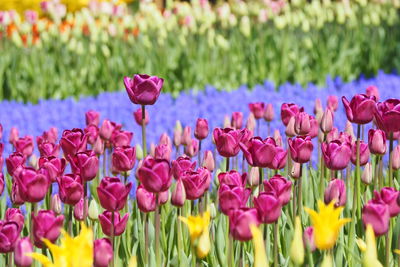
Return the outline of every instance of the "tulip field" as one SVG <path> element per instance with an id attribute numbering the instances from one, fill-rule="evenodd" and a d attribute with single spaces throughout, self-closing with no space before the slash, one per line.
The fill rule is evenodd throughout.
<path id="1" fill-rule="evenodd" d="M 0 266 L 35 267 L 252 267 L 285 266 L 358 267 L 400 266 L 400 149 L 399 0 L 365 1 L 288 1 L 282 0 L 211 2 L 205 0 L 186 2 L 55 0 L 46 1 L 26 0 L 16 1 L 4 0 L 0 5 Z"/>

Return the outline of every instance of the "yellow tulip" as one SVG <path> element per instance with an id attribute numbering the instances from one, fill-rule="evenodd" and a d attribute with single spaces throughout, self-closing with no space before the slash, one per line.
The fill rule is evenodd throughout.
<path id="1" fill-rule="evenodd" d="M 343 207 L 334 208 L 334 201 L 327 205 L 323 202 L 319 200 L 318 203 L 319 214 L 315 211 L 305 207 L 305 211 L 310 215 L 312 224 L 314 228 L 314 235 L 316 247 L 321 250 L 328 250 L 332 248 L 335 244 L 339 234 L 340 228 L 345 224 L 352 220 L 347 218 L 343 219 L 339 218 L 340 214 L 343 209 Z"/>
<path id="2" fill-rule="evenodd" d="M 302 237 L 302 233 L 301 222 L 299 217 L 296 217 L 295 222 L 295 227 L 293 240 L 291 244 L 290 251 L 290 257 L 293 262 L 297 265 L 302 265 L 304 261 L 304 256 L 305 254 L 303 241 Z"/>
<path id="3" fill-rule="evenodd" d="M 363 241 L 358 241 L 357 244 L 359 245 L 360 249 L 363 253 L 362 262 L 364 267 L 381 267 L 383 266 L 379 261 L 377 257 L 376 244 L 374 232 L 372 226 L 368 223 L 366 230 L 366 240 L 365 244 Z M 362 243 L 361 248 L 359 243 Z"/>
<path id="4" fill-rule="evenodd" d="M 201 215 L 197 216 L 190 216 L 187 218 L 183 217 L 179 217 L 180 220 L 185 223 L 188 227 L 191 239 L 192 247 L 193 245 L 196 251 L 197 257 L 201 259 L 207 256 L 210 250 L 211 244 L 210 245 L 209 231 L 210 217 L 210 213 L 211 212 L 207 211 Z"/>
<path id="5" fill-rule="evenodd" d="M 267 257 L 262 233 L 258 227 L 253 224 L 249 226 L 253 237 L 252 239 L 254 247 L 254 267 L 267 267 L 269 266 Z"/>
<path id="6" fill-rule="evenodd" d="M 93 235 L 92 230 L 88 228 L 82 223 L 82 229 L 80 233 L 77 237 L 70 237 L 63 229 L 62 232 L 63 238 L 61 238 L 61 242 L 60 246 L 55 245 L 46 239 L 42 239 L 52 254 L 53 261 L 52 263 L 51 259 L 42 254 L 38 253 L 32 253 L 26 254 L 42 263 L 43 267 L 92 267 L 93 263 Z"/>

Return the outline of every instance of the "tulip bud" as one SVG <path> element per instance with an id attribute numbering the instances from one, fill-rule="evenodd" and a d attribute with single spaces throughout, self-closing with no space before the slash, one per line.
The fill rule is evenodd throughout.
<path id="1" fill-rule="evenodd" d="M 356 140 L 356 137 L 355 137 L 352 123 L 350 121 L 346 121 L 345 132 L 347 134 L 351 137 L 351 141 Z"/>
<path id="2" fill-rule="evenodd" d="M 290 137 L 294 137 L 296 135 L 295 128 L 295 118 L 294 116 L 290 118 L 285 130 L 285 132 L 286 136 Z"/>
<path id="3" fill-rule="evenodd" d="M 154 158 L 155 154 L 155 145 L 156 144 L 152 143 L 151 142 L 150 147 L 149 155 Z"/>
<path id="4" fill-rule="evenodd" d="M 95 199 L 92 199 L 90 202 L 88 213 L 89 218 L 92 220 L 97 220 L 99 215 L 99 211 L 97 201 L 96 203 Z"/>
<path id="5" fill-rule="evenodd" d="M 81 199 L 74 207 L 74 218 L 79 221 L 83 221 L 86 219 L 88 210 L 88 200 L 86 199 Z M 85 203 L 85 208 L 84 206 Z"/>
<path id="6" fill-rule="evenodd" d="M 182 135 L 183 129 L 182 131 L 182 126 L 179 120 L 177 120 L 175 125 L 173 137 L 174 145 L 177 146 L 181 145 L 182 139 Z"/>
<path id="7" fill-rule="evenodd" d="M 198 140 L 194 139 L 192 139 L 192 140 L 189 144 L 185 146 L 185 151 L 184 149 L 185 154 L 189 156 L 189 157 L 193 157 L 197 155 L 199 148 L 199 144 Z"/>
<path id="8" fill-rule="evenodd" d="M 297 179 L 301 177 L 301 171 L 300 173 L 301 167 L 301 163 L 294 162 L 292 167 L 290 175 L 293 179 Z"/>
<path id="9" fill-rule="evenodd" d="M 16 127 L 12 127 L 10 131 L 9 139 L 9 143 L 14 145 L 14 144 L 19 138 L 19 132 L 17 128 Z"/>
<path id="10" fill-rule="evenodd" d="M 191 128 L 190 126 L 186 126 L 183 131 L 182 140 L 182 144 L 186 146 L 187 145 L 189 145 L 192 141 L 191 132 Z"/>
<path id="11" fill-rule="evenodd" d="M 384 155 L 386 152 L 387 147 L 386 146 L 386 135 L 384 131 L 377 129 L 378 130 L 370 129 L 368 132 L 368 142 L 369 148 L 372 154 Z"/>
<path id="12" fill-rule="evenodd" d="M 232 113 L 231 124 L 232 128 L 237 129 L 241 129 L 243 124 L 243 113 L 241 112 L 234 112 Z"/>
<path id="13" fill-rule="evenodd" d="M 382 202 L 371 202 L 371 201 L 364 205 L 362 212 L 362 220 L 365 226 L 369 224 L 373 227 L 376 236 L 380 236 L 386 234 L 389 228 L 390 216 L 389 211 L 389 207 L 386 203 Z"/>
<path id="14" fill-rule="evenodd" d="M 96 111 L 92 110 L 90 110 L 85 113 L 86 126 L 87 125 L 91 125 L 98 126 L 99 124 L 100 117 L 100 113 Z"/>
<path id="15" fill-rule="evenodd" d="M 379 102 L 380 96 L 379 89 L 375 86 L 371 85 L 366 88 L 366 95 L 369 96 L 374 96 L 377 102 L 378 100 Z"/>
<path id="16" fill-rule="evenodd" d="M 138 160 L 142 160 L 143 158 L 143 150 L 140 144 L 136 144 L 135 148 L 136 152 L 136 157 Z"/>
<path id="17" fill-rule="evenodd" d="M 293 238 L 290 249 L 290 258 L 297 266 L 301 266 L 303 264 L 305 252 L 304 251 L 304 246 L 302 238 L 302 229 L 301 222 L 299 217 L 296 217 L 295 222 L 295 226 Z"/>
<path id="18" fill-rule="evenodd" d="M 209 205 L 210 209 L 210 216 L 213 220 L 217 215 L 217 210 L 214 203 L 212 203 Z"/>
<path id="19" fill-rule="evenodd" d="M 93 251 L 94 253 L 94 267 L 108 267 L 113 257 L 113 250 L 111 242 L 108 238 L 103 238 L 94 241 Z"/>
<path id="20" fill-rule="evenodd" d="M 142 116 L 142 108 L 138 108 L 133 114 L 134 118 L 136 122 L 139 126 L 142 126 L 143 117 Z M 148 110 L 145 110 L 145 116 L 144 121 L 145 125 L 148 125 L 149 121 L 149 117 Z"/>
<path id="21" fill-rule="evenodd" d="M 327 99 L 327 108 L 331 109 L 334 113 L 337 110 L 338 106 L 338 97 L 335 95 L 329 95 Z"/>
<path id="22" fill-rule="evenodd" d="M 360 141 L 359 147 L 359 151 L 360 155 L 359 156 L 359 160 L 360 166 L 363 166 L 369 161 L 370 153 L 368 146 L 369 145 L 363 142 L 365 141 Z M 355 165 L 356 165 L 357 153 L 357 142 L 355 142 L 354 144 L 353 142 L 352 149 L 351 162 Z"/>
<path id="23" fill-rule="evenodd" d="M 163 205 L 168 201 L 169 197 L 169 190 L 165 190 L 167 191 L 160 192 L 158 195 L 158 204 L 159 206 Z"/>
<path id="24" fill-rule="evenodd" d="M 51 210 L 53 210 L 54 211 L 56 215 L 60 215 L 62 213 L 62 209 L 61 202 L 60 198 L 58 194 L 54 194 L 51 199 Z"/>
<path id="25" fill-rule="evenodd" d="M 322 118 L 323 111 L 322 102 L 321 104 L 321 99 L 317 98 L 315 99 L 314 110 L 314 114 L 317 116 L 320 112 L 321 116 Z"/>
<path id="26" fill-rule="evenodd" d="M 400 167 L 400 145 L 397 145 L 393 150 L 391 156 L 392 163 L 392 167 L 394 170 L 398 170 Z"/>
<path id="27" fill-rule="evenodd" d="M 202 166 L 206 168 L 211 172 L 215 169 L 215 163 L 212 151 L 208 150 L 207 149 L 204 153 L 203 161 Z"/>
<path id="28" fill-rule="evenodd" d="M 96 154 L 97 155 L 102 155 L 104 152 L 104 144 L 103 140 L 99 137 L 98 136 L 93 146 L 93 150 Z"/>
<path id="29" fill-rule="evenodd" d="M 224 117 L 223 126 L 225 128 L 231 128 L 232 126 L 230 121 L 229 116 L 225 115 Z"/>
<path id="30" fill-rule="evenodd" d="M 141 185 L 140 184 L 137 188 L 136 193 L 136 199 L 138 207 L 140 211 L 145 213 L 155 211 L 156 209 L 156 195 L 148 191 Z"/>
<path id="31" fill-rule="evenodd" d="M 201 140 L 205 139 L 208 135 L 209 133 L 209 129 L 208 122 L 206 119 L 198 118 L 196 123 L 196 127 L 194 132 L 194 136 L 199 140 Z"/>
<path id="32" fill-rule="evenodd" d="M 327 206 L 330 202 L 334 201 L 334 203 L 335 207 L 344 206 L 345 206 L 346 202 L 346 187 L 344 181 L 340 179 L 334 179 L 329 182 L 329 183 L 326 189 L 325 190 L 324 197 L 324 201 Z"/>
<path id="33" fill-rule="evenodd" d="M 279 130 L 277 129 L 275 129 L 274 132 L 273 137 L 276 143 L 276 145 L 281 147 L 283 146 L 282 137 Z"/>
<path id="34" fill-rule="evenodd" d="M 271 122 L 274 118 L 274 114 L 273 105 L 269 103 L 268 105 L 267 103 L 264 114 L 264 118 L 267 122 Z"/>
<path id="35" fill-rule="evenodd" d="M 250 113 L 247 119 L 246 126 L 246 128 L 252 132 L 254 132 L 254 130 L 256 126 L 256 121 L 255 117 L 253 113 Z"/>
<path id="36" fill-rule="evenodd" d="M 14 250 L 14 261 L 16 266 L 19 267 L 28 267 L 32 265 L 33 261 L 32 257 L 25 255 L 33 252 L 33 246 L 31 242 L 29 237 L 24 237 L 26 238 L 22 238 L 17 241 Z"/>
<path id="37" fill-rule="evenodd" d="M 312 117 L 305 112 L 300 112 L 294 116 L 295 120 L 295 123 L 294 127 L 295 131 L 296 134 L 301 136 L 308 135 L 311 129 L 311 121 L 310 118 Z"/>
<path id="38" fill-rule="evenodd" d="M 249 108 L 252 114 L 254 115 L 255 119 L 259 119 L 263 117 L 265 109 L 265 103 L 261 102 L 256 102 L 258 103 L 249 103 Z"/>
<path id="39" fill-rule="evenodd" d="M 257 167 L 251 167 L 251 169 L 249 175 L 248 182 L 251 187 L 253 187 L 258 186 L 260 182 L 259 179 L 259 168 Z"/>
<path id="40" fill-rule="evenodd" d="M 179 179 L 176 184 L 175 188 L 172 194 L 171 202 L 174 206 L 181 207 L 183 206 L 186 199 L 186 193 L 185 188 L 181 179 Z"/>
<path id="41" fill-rule="evenodd" d="M 333 113 L 331 109 L 327 108 L 324 112 L 324 113 L 321 120 L 320 127 L 323 133 L 324 132 L 326 134 L 330 132 L 332 130 L 333 126 L 333 121 L 334 117 Z"/>
<path id="42" fill-rule="evenodd" d="M 303 239 L 304 247 L 305 247 L 312 252 L 315 251 L 316 248 L 314 236 L 314 229 L 311 225 L 304 230 Z"/>
<path id="43" fill-rule="evenodd" d="M 127 222 L 129 218 L 129 213 L 125 214 L 121 219 L 119 212 L 114 212 L 114 236 L 120 236 L 125 231 Z M 108 236 L 111 236 L 112 220 L 112 212 L 108 211 L 104 211 L 103 213 L 99 215 L 99 220 L 103 233 Z"/>
<path id="44" fill-rule="evenodd" d="M 372 165 L 371 163 L 367 163 L 364 168 L 361 179 L 362 182 L 367 185 L 371 184 L 373 176 L 372 173 Z"/>

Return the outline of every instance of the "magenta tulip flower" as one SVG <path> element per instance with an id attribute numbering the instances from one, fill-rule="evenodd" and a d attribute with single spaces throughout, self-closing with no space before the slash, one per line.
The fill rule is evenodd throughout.
<path id="1" fill-rule="evenodd" d="M 30 157 L 28 156 L 32 155 L 34 147 L 33 138 L 32 136 L 26 136 L 20 138 L 14 142 L 14 146 L 17 153 L 18 152 L 22 153 L 25 157 Z"/>
<path id="2" fill-rule="evenodd" d="M 314 228 L 311 226 L 308 227 L 304 229 L 303 238 L 303 243 L 306 248 L 312 252 L 316 250 L 316 247 L 314 235 Z"/>
<path id="3" fill-rule="evenodd" d="M 364 205 L 362 212 L 362 220 L 365 226 L 369 224 L 371 224 L 374 230 L 376 236 L 380 236 L 386 234 L 388 230 L 389 226 L 390 219 L 389 206 L 382 202 L 373 202 L 371 201 Z"/>
<path id="4" fill-rule="evenodd" d="M 313 148 L 313 144 L 311 140 L 311 137 L 307 136 L 299 136 L 293 139 L 288 139 L 288 142 L 290 150 L 290 155 L 293 160 L 298 163 L 305 163 L 309 161 L 312 155 Z"/>
<path id="5" fill-rule="evenodd" d="M 380 95 L 378 87 L 377 87 L 373 85 L 366 87 L 366 95 L 370 97 L 373 96 L 375 97 L 376 101 L 379 101 L 380 97 Z"/>
<path id="6" fill-rule="evenodd" d="M 81 152 L 86 150 L 87 142 L 87 137 L 81 129 L 73 128 L 75 129 L 69 130 L 64 130 L 60 141 L 60 145 L 67 159 L 69 155 L 73 157 L 76 153 Z"/>
<path id="7" fill-rule="evenodd" d="M 203 164 L 202 162 L 203 167 L 207 168 L 211 173 L 215 168 L 215 162 L 214 157 L 212 151 L 208 150 L 206 150 L 205 152 L 204 150 Z"/>
<path id="8" fill-rule="evenodd" d="M 82 197 L 83 199 L 83 187 L 82 183 L 81 178 L 79 175 L 73 174 L 66 174 L 57 180 L 59 187 L 59 195 L 62 202 L 66 204 L 73 205 L 73 206 L 77 204 Z"/>
<path id="9" fill-rule="evenodd" d="M 134 104 L 145 105 L 153 105 L 159 97 L 164 81 L 163 79 L 156 76 L 151 76 L 144 74 L 135 74 L 132 78 L 128 77 L 124 77 L 124 84 L 127 92 L 130 99 Z"/>
<path id="10" fill-rule="evenodd" d="M 218 178 L 220 185 L 224 184 L 230 186 L 236 186 L 245 187 L 247 179 L 247 173 L 240 174 L 240 173 L 235 170 L 230 170 L 232 171 L 220 173 L 218 174 Z"/>
<path id="11" fill-rule="evenodd" d="M 331 109 L 334 113 L 338 108 L 338 97 L 335 95 L 329 95 L 327 99 L 327 108 Z"/>
<path id="12" fill-rule="evenodd" d="M 386 142 L 386 135 L 384 131 L 378 129 L 374 130 L 375 129 L 370 129 L 368 132 L 368 141 L 369 149 L 372 154 L 383 155 L 385 154 L 387 149 Z"/>
<path id="13" fill-rule="evenodd" d="M 389 99 L 385 101 L 377 103 L 375 107 L 375 111 L 374 115 L 378 128 L 386 132 L 387 133 L 392 132 L 396 132 L 400 131 L 400 99 Z"/>
<path id="14" fill-rule="evenodd" d="M 294 116 L 294 130 L 297 135 L 304 136 L 309 134 L 311 129 L 311 116 L 305 112 L 300 112 Z"/>
<path id="15" fill-rule="evenodd" d="M 16 127 L 12 127 L 10 131 L 9 138 L 9 142 L 10 144 L 14 144 L 19 138 L 19 132 L 17 128 Z"/>
<path id="16" fill-rule="evenodd" d="M 99 136 L 99 128 L 97 126 L 93 125 L 88 125 L 84 130 L 84 132 L 87 137 L 87 142 L 93 146 Z"/>
<path id="17" fill-rule="evenodd" d="M 334 170 L 341 170 L 345 168 L 346 168 L 349 163 L 351 156 L 352 152 L 350 143 L 346 142 L 342 142 L 338 140 L 335 140 L 328 143 L 322 143 L 322 152 L 324 160 L 325 163 L 328 168 Z"/>
<path id="18" fill-rule="evenodd" d="M 174 160 L 172 162 L 172 172 L 173 176 L 175 179 L 179 179 L 181 174 L 182 173 L 188 170 L 194 170 L 194 169 L 196 166 L 196 162 L 192 162 L 190 158 L 186 156 L 181 156 Z"/>
<path id="19" fill-rule="evenodd" d="M 184 151 L 187 156 L 192 157 L 196 156 L 199 150 L 199 141 L 195 139 L 192 139 L 190 143 L 189 143 L 185 146 L 185 150 Z"/>
<path id="20" fill-rule="evenodd" d="M 332 179 L 325 190 L 324 197 L 324 201 L 326 205 L 327 205 L 333 201 L 334 201 L 334 203 L 335 207 L 344 206 L 345 206 L 347 198 L 346 197 L 346 188 L 345 183 L 343 180 L 339 179 Z"/>
<path id="21" fill-rule="evenodd" d="M 181 179 L 178 179 L 174 190 L 172 194 L 171 200 L 171 204 L 178 207 L 182 207 L 184 204 L 186 200 L 186 191 L 183 183 Z"/>
<path id="22" fill-rule="evenodd" d="M 310 138 L 312 139 L 318 136 L 319 130 L 319 122 L 312 116 L 310 116 L 310 127 L 311 125 L 310 131 L 308 135 L 308 136 L 312 137 Z"/>
<path id="23" fill-rule="evenodd" d="M 327 108 L 324 112 L 322 118 L 321 117 L 320 127 L 321 131 L 326 134 L 330 132 L 333 128 L 334 113 L 333 112 L 331 109 Z"/>
<path id="24" fill-rule="evenodd" d="M 281 106 L 281 119 L 284 125 L 287 126 L 289 122 L 290 119 L 298 113 L 304 111 L 304 109 L 299 107 L 295 104 L 291 103 L 283 103 Z"/>
<path id="25" fill-rule="evenodd" d="M 99 134 L 102 139 L 106 141 L 110 141 L 111 138 L 114 131 L 118 131 L 121 130 L 122 126 L 121 124 L 118 124 L 109 120 L 105 119 L 102 124 L 99 130 Z"/>
<path id="26" fill-rule="evenodd" d="M 97 187 L 97 191 L 100 203 L 103 208 L 109 211 L 118 211 L 124 208 L 125 204 L 126 204 L 129 193 L 132 187 L 132 183 L 130 182 L 125 185 L 121 182 L 119 178 L 115 177 L 104 177 L 101 181 L 100 185 Z"/>
<path id="27" fill-rule="evenodd" d="M 5 221 L 9 222 L 12 221 L 18 224 L 20 230 L 22 231 L 23 227 L 24 227 L 25 219 L 23 214 L 20 209 L 16 208 L 9 208 L 6 210 L 5 217 Z"/>
<path id="28" fill-rule="evenodd" d="M 7 222 L 6 221 L 0 220 L 0 253 L 8 253 L 13 251 L 20 234 L 21 230 L 17 224 L 17 223 L 11 221 Z"/>
<path id="29" fill-rule="evenodd" d="M 264 115 L 263 114 L 264 119 L 268 122 L 271 122 L 274 118 L 274 112 L 273 105 L 269 103 L 268 103 L 265 108 Z"/>
<path id="30" fill-rule="evenodd" d="M 29 237 L 25 237 L 25 238 L 18 239 L 18 240 L 15 245 L 14 252 L 14 261 L 16 266 L 19 267 L 29 267 L 31 266 L 33 262 L 33 258 L 25 254 L 32 253 L 33 251 L 33 246 L 31 242 Z"/>
<path id="31" fill-rule="evenodd" d="M 267 180 L 263 181 L 264 187 L 264 191 L 268 193 L 273 193 L 278 197 L 281 206 L 284 206 L 290 202 L 291 196 L 291 190 L 292 182 L 284 177 L 280 175 L 276 175 Z"/>
<path id="32" fill-rule="evenodd" d="M 262 192 L 258 195 L 259 196 L 254 198 L 254 206 L 257 210 L 261 221 L 263 223 L 269 224 L 273 223 L 277 221 L 281 215 L 282 208 L 281 203 L 281 202 L 278 197 L 272 192 Z"/>
<path id="33" fill-rule="evenodd" d="M 85 113 L 85 117 L 86 125 L 93 125 L 97 127 L 99 125 L 100 119 L 100 113 L 96 111 L 92 110 L 90 110 Z"/>
<path id="34" fill-rule="evenodd" d="M 286 164 L 287 158 L 287 150 L 286 150 L 279 146 L 276 146 L 275 151 L 275 155 L 271 163 L 271 164 L 267 167 L 271 169 L 278 170 L 284 168 Z"/>
<path id="35" fill-rule="evenodd" d="M 232 210 L 229 215 L 229 222 L 230 232 L 232 236 L 235 240 L 243 241 L 247 241 L 252 239 L 252 235 L 250 229 L 250 225 L 254 224 L 257 228 L 260 222 L 257 209 L 253 208 L 239 208 L 241 209 Z"/>
<path id="36" fill-rule="evenodd" d="M 146 190 L 143 186 L 144 185 L 139 185 L 136 191 L 136 198 L 139 210 L 144 213 L 151 212 L 156 210 L 156 198 L 155 194 Z"/>
<path id="37" fill-rule="evenodd" d="M 48 142 L 44 142 L 40 144 L 39 143 L 38 148 L 41 157 L 48 157 L 52 156 L 57 157 L 59 156 L 59 145 L 57 145 L 53 143 Z"/>
<path id="38" fill-rule="evenodd" d="M 194 200 L 200 198 L 209 188 L 211 181 L 211 176 L 210 171 L 205 168 L 199 168 L 195 171 L 193 170 L 189 170 L 181 174 L 181 178 L 184 185 L 186 191 L 186 195 L 187 199 L 192 200 Z"/>
<path id="39" fill-rule="evenodd" d="M 78 174 L 79 174 L 84 182 L 90 181 L 94 179 L 97 175 L 97 174 L 99 167 L 99 160 L 95 153 L 91 150 L 87 150 L 87 151 L 77 153 L 76 155 L 72 157 L 70 155 L 69 160 L 73 173 Z"/>
<path id="40" fill-rule="evenodd" d="M 44 199 L 45 196 L 50 185 L 50 181 L 47 176 L 47 172 L 42 169 L 38 171 L 30 167 L 24 167 L 15 178 L 17 182 L 18 188 L 20 195 L 24 201 L 34 203 L 38 202 Z"/>
<path id="41" fill-rule="evenodd" d="M 243 207 L 245 207 L 249 197 L 251 193 L 251 189 L 250 188 L 246 188 L 239 186 L 229 185 L 225 184 L 221 184 L 219 188 L 218 193 L 219 205 L 221 210 L 225 215 L 229 215 L 229 213 L 233 210 Z"/>
<path id="42" fill-rule="evenodd" d="M 78 202 L 74 207 L 73 209 L 73 213 L 75 220 L 80 221 L 85 221 L 88 215 L 88 199 L 86 198 L 81 198 Z"/>
<path id="43" fill-rule="evenodd" d="M 352 98 L 350 102 L 343 95 L 342 101 L 345 108 L 347 117 L 350 122 L 358 124 L 365 124 L 371 122 L 373 118 L 374 114 L 375 105 L 376 101 L 374 96 L 368 96 L 364 94 L 357 94 Z"/>
<path id="44" fill-rule="evenodd" d="M 194 130 L 194 135 L 198 140 L 202 140 L 206 138 L 207 137 L 209 133 L 209 129 L 208 122 L 207 120 L 202 118 L 198 118 L 196 123 L 195 132 Z"/>
<path id="45" fill-rule="evenodd" d="M 151 157 L 152 156 L 147 156 L 144 160 L 138 171 L 139 179 L 140 181 L 147 190 L 154 193 L 159 193 L 168 190 L 172 182 L 171 175 L 171 171 L 170 166 L 168 161 L 164 160 L 157 160 Z"/>
<path id="46" fill-rule="evenodd" d="M 66 166 L 66 160 L 63 158 L 50 157 L 46 158 L 47 157 L 41 157 L 38 162 L 39 168 L 43 168 L 47 171 L 47 175 L 51 182 L 56 182 L 57 178 L 62 176 L 65 170 Z"/>
<path id="47" fill-rule="evenodd" d="M 110 140 L 114 148 L 118 147 L 129 146 L 131 145 L 131 141 L 133 137 L 133 133 L 131 132 L 126 131 L 122 130 L 115 130 L 113 132 Z"/>
<path id="48" fill-rule="evenodd" d="M 224 157 L 231 157 L 235 156 L 239 153 L 240 147 L 239 148 L 239 143 L 241 136 L 241 134 L 239 130 L 234 130 L 230 128 L 220 129 L 222 128 L 215 128 L 213 132 L 213 135 L 217 150 L 220 155 Z"/>
<path id="49" fill-rule="evenodd" d="M 263 140 L 259 137 L 254 137 L 250 139 L 248 146 L 246 146 L 242 143 L 240 143 L 240 147 L 243 152 L 248 164 L 252 166 L 265 168 L 271 164 L 276 152 L 276 144 L 273 138 L 269 137 Z"/>
<path id="50" fill-rule="evenodd" d="M 138 108 L 133 114 L 134 118 L 136 122 L 139 126 L 142 126 L 143 117 L 142 112 L 142 108 Z M 145 110 L 145 116 L 144 121 L 145 125 L 148 125 L 150 118 L 149 119 L 149 114 L 147 110 Z"/>
<path id="51" fill-rule="evenodd" d="M 25 202 L 20 193 L 19 186 L 18 188 L 17 182 L 13 182 L 12 187 L 11 196 L 11 200 L 14 205 L 18 206 L 24 204 L 24 202 Z"/>
<path id="52" fill-rule="evenodd" d="M 113 258 L 113 250 L 111 242 L 108 238 L 101 238 L 103 239 L 98 239 L 94 241 L 93 251 L 94 253 L 94 267 L 108 267 Z"/>
<path id="53" fill-rule="evenodd" d="M 376 191 L 374 193 L 374 198 L 375 200 L 383 202 L 387 204 L 389 208 L 390 217 L 395 217 L 400 214 L 400 206 L 398 202 L 397 201 L 400 196 L 400 192 L 393 188 L 389 187 L 385 187 L 381 189 L 380 193 Z"/>
<path id="54" fill-rule="evenodd" d="M 370 153 L 369 148 L 367 143 L 364 143 L 364 141 L 360 141 L 360 145 L 359 149 L 360 155 L 360 166 L 363 166 L 368 163 L 370 155 Z M 351 162 L 355 165 L 356 165 L 357 153 L 357 142 L 353 143 L 352 148 Z"/>
<path id="55" fill-rule="evenodd" d="M 263 117 L 265 109 L 265 103 L 261 102 L 255 102 L 257 103 L 252 103 L 248 104 L 250 110 L 253 114 L 256 119 L 259 119 Z"/>
<path id="56" fill-rule="evenodd" d="M 113 172 L 119 173 L 123 172 L 127 172 L 133 169 L 136 159 L 136 151 L 134 147 L 126 146 L 122 146 L 124 147 L 119 147 L 115 148 L 112 154 L 112 168 Z"/>
<path id="57" fill-rule="evenodd" d="M 231 120 L 231 124 L 232 128 L 236 129 L 237 130 L 242 128 L 243 126 L 243 113 L 241 112 L 233 112 L 232 115 Z"/>
<path id="58" fill-rule="evenodd" d="M 54 212 L 50 210 L 40 210 L 36 215 L 32 214 L 32 227 L 33 231 L 34 243 L 36 247 L 41 248 L 44 246 L 43 239 L 44 238 L 48 239 L 50 242 L 54 243 L 57 239 L 59 237 L 61 228 L 63 227 L 64 217 L 63 215 L 56 216 Z"/>
<path id="59" fill-rule="evenodd" d="M 114 212 L 114 236 L 120 236 L 125 230 L 127 222 L 129 218 L 129 213 L 127 213 L 121 218 L 119 212 Z M 111 230 L 112 232 L 112 212 L 108 211 L 104 211 L 103 213 L 99 215 L 99 219 L 102 230 L 105 235 L 110 236 L 112 235 Z"/>

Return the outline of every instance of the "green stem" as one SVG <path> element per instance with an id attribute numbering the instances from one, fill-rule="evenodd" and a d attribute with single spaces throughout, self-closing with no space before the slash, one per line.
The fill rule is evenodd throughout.
<path id="1" fill-rule="evenodd" d="M 263 183 L 263 176 L 264 172 L 262 167 L 258 167 L 259 171 L 259 195 L 262 191 Z"/>
<path id="2" fill-rule="evenodd" d="M 389 136 L 390 140 L 389 150 L 389 178 L 388 176 L 389 182 L 389 186 L 392 187 L 393 187 L 393 169 L 392 167 L 393 163 L 392 159 L 393 143 L 393 132 L 390 132 Z"/>
<path id="3" fill-rule="evenodd" d="M 73 206 L 71 205 L 69 205 L 68 223 L 68 232 L 70 235 L 71 237 L 72 235 L 72 224 L 73 216 L 72 218 L 73 214 Z"/>
<path id="4" fill-rule="evenodd" d="M 147 266 L 149 254 L 148 253 L 149 243 L 149 239 L 148 222 L 148 213 L 145 213 L 144 216 L 145 230 L 144 228 L 145 236 L 145 254 L 144 265 Z"/>
<path id="5" fill-rule="evenodd" d="M 274 267 L 278 267 L 279 266 L 278 251 L 278 222 L 277 220 L 274 224 L 274 241 L 273 245 L 274 261 Z"/>
<path id="6" fill-rule="evenodd" d="M 202 145 L 201 147 L 202 143 L 202 140 L 199 140 L 199 144 L 198 155 L 198 166 L 202 166 L 201 161 L 201 149 Z"/>
<path id="7" fill-rule="evenodd" d="M 158 199 L 159 197 L 157 193 L 156 198 L 156 209 L 154 218 L 155 232 L 155 246 L 156 262 L 156 266 L 162 266 L 161 263 L 160 244 L 160 208 L 158 204 Z"/>
<path id="8" fill-rule="evenodd" d="M 179 217 L 181 214 L 181 208 L 178 207 L 177 210 L 177 236 L 178 240 L 177 244 L 178 250 L 178 266 L 180 266 L 181 259 L 180 257 L 182 250 L 182 241 L 181 224 L 181 220 L 180 222 Z"/>
<path id="9" fill-rule="evenodd" d="M 387 233 L 386 232 L 385 241 L 385 250 L 386 248 L 385 255 L 385 266 L 388 267 L 390 266 L 390 260 L 392 237 L 393 224 L 390 220 L 389 223 L 389 229 Z"/>
<path id="10" fill-rule="evenodd" d="M 302 179 L 303 173 L 302 175 L 303 169 L 303 164 L 300 164 L 300 176 L 298 180 L 298 184 L 297 195 L 298 195 L 297 200 L 297 217 L 298 215 L 301 219 L 302 202 Z"/>
<path id="11" fill-rule="evenodd" d="M 361 186 L 360 167 L 360 142 L 361 126 L 359 123 L 357 126 L 357 132 L 356 155 L 356 184 L 357 188 L 356 189 L 355 194 L 357 194 L 356 201 L 357 199 L 357 218 L 361 218 Z"/>
<path id="12" fill-rule="evenodd" d="M 115 227 L 114 223 L 115 217 L 115 213 L 116 212 L 112 211 L 111 222 L 111 239 L 113 251 L 113 258 L 111 262 L 111 267 L 114 267 L 115 263 L 116 255 L 117 255 L 115 251 L 116 251 L 115 246 L 115 236 L 114 231 Z"/>
<path id="13" fill-rule="evenodd" d="M 143 160 L 146 157 L 147 153 L 146 135 L 146 131 L 145 118 L 145 105 L 142 105 L 142 142 L 143 156 Z"/>
<path id="14" fill-rule="evenodd" d="M 226 170 L 224 171 L 228 172 L 229 170 L 229 164 L 230 158 L 228 157 L 226 157 Z"/>

